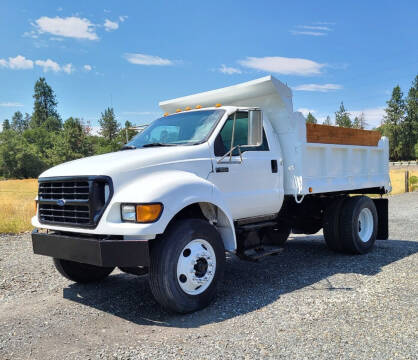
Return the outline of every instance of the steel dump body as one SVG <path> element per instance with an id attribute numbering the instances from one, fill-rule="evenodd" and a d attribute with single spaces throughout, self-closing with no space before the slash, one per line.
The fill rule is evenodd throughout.
<path id="1" fill-rule="evenodd" d="M 354 145 L 344 133 L 346 129 L 333 127 L 329 131 L 339 132 L 340 136 L 336 136 L 335 139 L 347 137 L 347 144 L 341 144 L 341 140 L 336 144 L 324 142 L 317 138 L 309 143 L 307 139 L 307 127 L 305 119 L 301 113 L 293 111 L 292 94 L 291 89 L 271 75 L 263 78 L 232 86 L 166 101 L 160 102 L 160 106 L 164 111 L 173 112 L 178 108 L 199 106 L 206 107 L 219 103 L 223 106 L 254 107 L 263 109 L 264 119 L 270 122 L 279 140 L 281 149 L 284 175 L 284 194 L 289 195 L 305 195 L 311 193 L 323 193 L 372 188 L 381 188 L 383 192 L 390 191 L 389 166 L 389 145 L 386 136 L 376 140 L 375 132 L 361 130 L 352 138 L 359 138 L 363 139 L 371 138 L 375 145 Z M 328 127 L 324 127 L 321 133 L 326 135 Z"/>

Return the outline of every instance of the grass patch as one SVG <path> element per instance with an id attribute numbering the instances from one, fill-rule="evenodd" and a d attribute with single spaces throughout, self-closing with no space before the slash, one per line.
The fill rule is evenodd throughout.
<path id="1" fill-rule="evenodd" d="M 35 213 L 34 200 L 37 194 L 38 186 L 37 179 L 26 179 L 24 180 L 12 180 L 0 181 L 0 233 L 19 233 L 33 229 L 30 222 Z"/>

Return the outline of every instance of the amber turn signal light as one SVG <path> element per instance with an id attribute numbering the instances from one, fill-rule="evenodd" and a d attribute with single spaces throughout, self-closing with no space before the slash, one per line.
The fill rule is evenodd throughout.
<path id="1" fill-rule="evenodd" d="M 156 221 L 160 216 L 162 212 L 163 207 L 162 204 L 158 203 L 155 203 L 151 204 L 142 204 L 136 205 L 136 221 L 139 223 L 148 223 Z"/>

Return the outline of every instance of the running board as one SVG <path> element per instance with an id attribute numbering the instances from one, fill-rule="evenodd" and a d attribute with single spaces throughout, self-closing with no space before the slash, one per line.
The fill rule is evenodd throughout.
<path id="1" fill-rule="evenodd" d="M 252 248 L 248 249 L 240 253 L 237 253 L 237 255 L 240 259 L 250 261 L 257 261 L 269 256 L 277 254 L 283 251 L 284 248 L 282 247 L 267 245 L 261 245 L 263 246 L 259 246 Z"/>

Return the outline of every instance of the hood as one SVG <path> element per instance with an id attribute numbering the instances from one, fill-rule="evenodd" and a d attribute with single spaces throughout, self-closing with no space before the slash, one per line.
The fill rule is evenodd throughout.
<path id="1" fill-rule="evenodd" d="M 193 146 L 178 146 L 166 147 L 144 148 L 114 152 L 80 159 L 64 163 L 49 169 L 42 173 L 39 177 L 78 176 L 101 175 L 113 176 L 128 172 L 135 172 L 136 170 L 168 164 L 176 166 L 177 163 L 179 167 L 184 169 L 186 160 L 190 165 L 190 160 L 204 160 L 208 161 L 210 167 L 210 158 L 208 144 L 201 144 Z"/>

